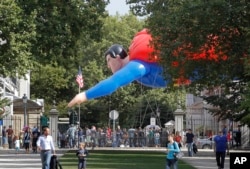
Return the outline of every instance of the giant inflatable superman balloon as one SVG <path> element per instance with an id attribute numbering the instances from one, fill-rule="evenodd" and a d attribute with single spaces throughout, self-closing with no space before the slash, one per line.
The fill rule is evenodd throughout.
<path id="1" fill-rule="evenodd" d="M 72 99 L 68 105 L 70 107 L 76 104 L 79 104 L 88 100 L 111 94 L 115 91 L 120 87 L 124 86 L 134 81 L 141 83 L 142 85 L 154 88 L 166 87 L 169 81 L 165 80 L 162 75 L 163 71 L 162 67 L 158 64 L 159 58 L 157 55 L 157 53 L 150 44 L 152 38 L 150 34 L 147 29 L 144 29 L 135 35 L 129 48 L 129 55 L 122 46 L 117 44 L 113 45 L 107 50 L 105 54 L 105 58 L 109 67 L 113 73 L 113 75 L 106 79 L 100 82 L 93 87 L 77 95 Z M 220 44 L 217 43 L 217 36 L 208 36 L 208 40 L 212 40 L 215 45 L 211 47 L 207 47 L 206 44 L 200 48 L 200 49 L 197 53 L 189 52 L 189 47 L 182 47 L 174 52 L 173 56 L 178 57 L 180 50 L 184 51 L 187 60 L 211 60 L 216 62 L 219 60 L 227 60 L 227 56 L 225 56 L 222 52 L 216 53 L 214 48 Z M 180 78 L 175 82 L 178 84 L 190 84 L 190 80 L 183 78 L 180 71 Z M 173 67 L 182 66 L 180 65 L 184 63 L 176 63 L 178 64 L 173 63 Z"/>
<path id="2" fill-rule="evenodd" d="M 111 94 L 115 91 L 120 87 L 124 86 L 134 81 L 136 81 L 146 86 L 154 88 L 166 87 L 167 82 L 162 75 L 163 71 L 162 67 L 157 63 L 158 59 L 157 55 L 153 55 L 154 49 L 150 46 L 150 42 L 152 38 L 147 29 L 143 29 L 143 30 L 137 33 L 134 37 L 129 48 L 129 56 L 122 46 L 117 44 L 113 45 L 107 50 L 105 54 L 105 58 L 109 67 L 113 73 L 113 75 L 106 79 L 100 82 L 93 87 L 75 96 L 67 106 L 71 107 L 76 104 L 79 104 L 88 100 Z"/>

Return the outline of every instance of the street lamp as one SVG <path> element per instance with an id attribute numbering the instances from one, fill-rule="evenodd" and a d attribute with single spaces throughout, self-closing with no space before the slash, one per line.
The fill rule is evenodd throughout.
<path id="1" fill-rule="evenodd" d="M 206 132 L 207 118 L 207 106 L 206 108 L 207 104 L 207 102 L 205 99 L 203 102 L 203 108 L 204 118 L 203 116 L 204 120 L 204 124 L 203 133 L 203 138 L 205 138 Z"/>
<path id="2" fill-rule="evenodd" d="M 24 107 L 24 127 L 26 127 L 27 123 L 27 109 L 26 111 L 27 105 L 27 97 L 25 93 L 22 98 L 23 99 Z"/>
<path id="3" fill-rule="evenodd" d="M 160 111 L 158 107 L 157 106 L 156 113 L 156 114 L 158 118 L 159 122 L 159 126 L 161 127 L 160 115 Z"/>

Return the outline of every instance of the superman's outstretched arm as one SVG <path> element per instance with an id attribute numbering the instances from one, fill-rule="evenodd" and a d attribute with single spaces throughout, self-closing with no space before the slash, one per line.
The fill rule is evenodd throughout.
<path id="1" fill-rule="evenodd" d="M 115 73 L 110 77 L 98 83 L 98 84 L 84 92 L 80 93 L 77 95 L 69 102 L 68 107 L 71 107 L 75 105 L 75 104 L 79 104 L 88 100 L 108 95 L 112 93 L 117 90 L 117 89 L 130 83 L 133 81 L 138 79 L 148 73 L 149 69 L 149 68 L 142 63 L 140 62 L 135 61 L 131 61 L 121 69 Z"/>
<path id="2" fill-rule="evenodd" d="M 91 88 L 86 91 L 86 96 L 88 100 L 108 95 L 114 92 L 119 88 L 123 86 L 127 85 L 133 81 L 138 79 L 143 76 L 147 73 L 147 67 L 141 63 L 139 62 L 133 61 L 131 61 L 121 69 L 115 73 L 110 77 L 98 83 L 98 84 Z"/>

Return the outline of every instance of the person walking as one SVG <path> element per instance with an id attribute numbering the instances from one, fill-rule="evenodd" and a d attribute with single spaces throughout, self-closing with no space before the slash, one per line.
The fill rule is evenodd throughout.
<path id="1" fill-rule="evenodd" d="M 71 124 L 70 128 L 67 130 L 67 134 L 69 139 L 69 144 L 70 148 L 74 148 L 76 144 L 75 140 L 75 136 L 77 132 L 76 130 L 76 126 L 75 128 L 74 124 Z"/>
<path id="2" fill-rule="evenodd" d="M 226 136 L 227 138 L 227 155 L 229 155 L 230 144 L 231 138 L 231 132 L 229 130 Z"/>
<path id="3" fill-rule="evenodd" d="M 20 150 L 20 140 L 19 136 L 15 136 L 14 138 L 14 142 L 16 154 L 18 154 Z"/>
<path id="4" fill-rule="evenodd" d="M 166 165 L 166 169 L 170 169 L 171 167 L 172 165 L 173 167 L 173 169 L 178 169 L 177 159 L 175 157 L 175 153 L 181 152 L 180 151 L 178 144 L 174 141 L 174 134 L 169 134 L 168 137 L 169 144 L 168 142 L 167 147 L 167 154 L 166 158 L 167 160 Z"/>
<path id="5" fill-rule="evenodd" d="M 3 126 L 2 131 L 2 145 L 3 147 L 6 143 L 7 145 L 7 139 L 6 126 Z"/>
<path id="6" fill-rule="evenodd" d="M 93 151 L 96 146 L 97 141 L 96 140 L 97 133 L 96 128 L 97 127 L 93 126 L 91 128 L 91 139 L 90 137 L 92 149 Z"/>
<path id="7" fill-rule="evenodd" d="M 54 156 L 56 154 L 54 145 L 52 136 L 50 134 L 50 129 L 48 127 L 44 127 L 43 130 L 43 132 L 41 136 L 39 136 L 37 143 L 38 150 L 40 150 L 40 154 L 42 165 L 42 169 L 50 169 L 50 162 L 52 153 L 52 151 Z"/>
<path id="8" fill-rule="evenodd" d="M 78 157 L 78 169 L 86 169 L 86 158 L 88 154 L 88 150 L 86 148 L 85 143 L 81 142 L 79 145 L 79 149 L 76 154 Z"/>
<path id="9" fill-rule="evenodd" d="M 227 135 L 228 132 L 226 124 L 225 126 L 224 124 L 223 129 L 222 131 L 223 135 Z"/>
<path id="10" fill-rule="evenodd" d="M 8 135 L 8 139 L 9 149 L 12 149 L 13 145 L 13 136 L 14 132 L 12 128 L 12 125 L 9 125 L 9 127 L 6 131 L 7 135 Z"/>
<path id="11" fill-rule="evenodd" d="M 224 165 L 226 152 L 227 146 L 227 139 L 226 134 L 225 136 L 221 130 L 217 136 L 216 135 L 214 139 L 215 145 L 216 160 L 218 168 L 219 169 L 224 169 Z"/>
<path id="12" fill-rule="evenodd" d="M 37 153 L 37 147 L 36 143 L 39 137 L 40 133 L 40 132 L 37 128 L 34 130 L 32 130 L 32 149 L 33 153 Z"/>
<path id="13" fill-rule="evenodd" d="M 194 137 L 194 134 L 193 134 L 191 129 L 188 129 L 188 132 L 186 134 L 186 143 L 188 150 L 188 154 L 191 158 L 193 155 L 193 143 L 194 139 L 193 141 Z"/>
<path id="14" fill-rule="evenodd" d="M 160 134 L 158 130 L 156 130 L 154 134 L 154 143 L 155 147 L 160 147 Z"/>
<path id="15" fill-rule="evenodd" d="M 26 129 L 24 133 L 24 144 L 25 152 L 28 153 L 29 153 L 30 146 L 31 134 L 30 128 L 29 127 L 27 128 Z"/>
<path id="16" fill-rule="evenodd" d="M 180 149 L 182 146 L 181 141 L 182 143 L 182 138 L 179 131 L 176 131 L 176 133 L 174 137 L 174 141 L 176 141 Z"/>

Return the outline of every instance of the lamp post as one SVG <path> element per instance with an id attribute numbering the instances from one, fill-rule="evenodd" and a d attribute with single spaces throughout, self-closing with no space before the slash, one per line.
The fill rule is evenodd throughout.
<path id="1" fill-rule="evenodd" d="M 206 108 L 207 104 L 207 101 L 204 100 L 203 103 L 203 108 L 204 118 L 203 116 L 204 120 L 204 124 L 203 133 L 203 138 L 205 138 L 206 132 L 207 118 L 207 106 Z"/>
<path id="2" fill-rule="evenodd" d="M 27 123 L 27 97 L 25 93 L 22 98 L 23 99 L 24 107 L 24 127 L 26 127 Z"/>
<path id="3" fill-rule="evenodd" d="M 160 111 L 158 107 L 157 106 L 156 112 L 157 118 L 158 116 L 159 126 L 161 127 L 160 115 Z"/>

